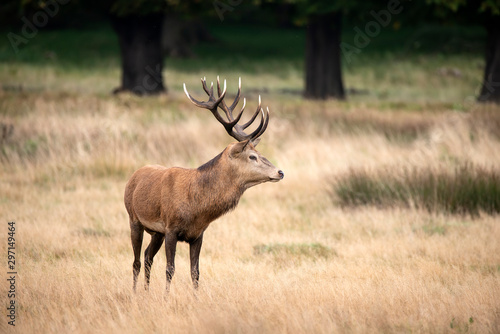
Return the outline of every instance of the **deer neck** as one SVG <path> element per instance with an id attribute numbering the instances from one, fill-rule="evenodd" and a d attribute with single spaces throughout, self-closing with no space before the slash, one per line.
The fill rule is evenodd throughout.
<path id="1" fill-rule="evenodd" d="M 237 171 L 227 163 L 227 157 L 226 152 L 223 152 L 197 169 L 198 176 L 196 182 L 196 187 L 198 194 L 196 201 L 200 208 L 208 209 L 213 213 L 214 219 L 235 208 L 238 204 L 239 200 L 246 188 L 240 182 Z"/>

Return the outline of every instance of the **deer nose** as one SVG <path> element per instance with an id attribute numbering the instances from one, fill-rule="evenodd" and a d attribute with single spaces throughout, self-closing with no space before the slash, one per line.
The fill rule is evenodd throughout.
<path id="1" fill-rule="evenodd" d="M 279 169 L 278 174 L 282 180 L 284 177 L 284 172 L 280 170 Z"/>

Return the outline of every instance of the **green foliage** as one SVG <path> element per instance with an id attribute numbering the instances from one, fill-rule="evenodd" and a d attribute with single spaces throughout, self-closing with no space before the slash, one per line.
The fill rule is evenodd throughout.
<path id="1" fill-rule="evenodd" d="M 460 19 L 463 16 L 473 21 L 485 19 L 478 14 L 483 14 L 487 16 L 496 16 L 500 15 L 500 0 L 484 0 L 480 1 L 474 0 L 426 0 L 426 3 L 434 8 L 434 14 L 438 17 L 454 20 Z"/>
<path id="2" fill-rule="evenodd" d="M 167 3 L 167 1 L 163 0 L 115 0 L 110 2 L 110 11 L 115 14 L 119 16 L 124 16 L 133 14 L 136 15 L 143 15 L 165 11 Z"/>
<path id="3" fill-rule="evenodd" d="M 485 0 L 483 1 L 482 1 L 479 7 L 479 12 L 489 12 L 494 15 L 500 15 L 500 1 L 498 0 Z"/>
<path id="4" fill-rule="evenodd" d="M 421 208 L 432 212 L 446 212 L 456 214 L 469 214 L 476 217 L 483 211 L 489 214 L 500 214 L 500 172 L 494 169 L 488 169 L 467 163 L 457 167 L 453 173 L 436 170 L 430 168 L 405 170 L 398 173 L 390 169 L 374 172 L 369 172 L 365 170 L 352 170 L 345 176 L 335 183 L 334 193 L 342 205 L 347 206 L 372 205 L 383 207 L 398 206 Z"/>
<path id="5" fill-rule="evenodd" d="M 304 13 L 308 15 L 317 14 L 323 14 L 332 12 L 340 10 L 343 8 L 348 8 L 350 3 L 351 5 L 357 1 L 339 1 L 317 0 L 298 0 L 295 2 L 299 5 L 299 9 L 303 10 Z"/>
<path id="6" fill-rule="evenodd" d="M 0 25 L 8 23 L 12 24 L 19 20 L 23 16 L 27 15 L 29 19 L 34 13 L 41 12 L 45 12 L 48 8 L 50 15 L 49 25 L 61 20 L 70 25 L 74 24 L 75 19 L 77 20 L 88 15 L 90 19 L 111 13 L 118 16 L 137 15 L 145 15 L 157 13 L 175 12 L 183 14 L 195 15 L 201 11 L 212 10 L 212 2 L 171 0 L 93 0 L 77 1 L 73 0 L 69 1 L 39 0 L 5 0 L 0 6 L 0 12 L 2 15 Z"/>
<path id="7" fill-rule="evenodd" d="M 457 12 L 460 7 L 465 5 L 466 4 L 466 0 L 427 0 L 428 5 L 429 4 L 434 4 L 446 7 L 452 11 Z"/>
<path id="8" fill-rule="evenodd" d="M 145 15 L 157 13 L 169 13 L 174 12 L 181 14 L 195 15 L 198 13 L 212 9 L 212 2 L 195 1 L 167 0 L 101 0 L 100 3 L 105 3 L 108 11 L 118 16 L 137 15 Z"/>

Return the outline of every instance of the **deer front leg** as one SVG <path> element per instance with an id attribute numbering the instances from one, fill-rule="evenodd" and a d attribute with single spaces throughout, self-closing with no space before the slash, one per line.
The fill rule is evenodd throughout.
<path id="1" fill-rule="evenodd" d="M 166 292 L 168 293 L 170 289 L 170 285 L 175 271 L 175 254 L 176 250 L 177 238 L 174 234 L 166 233 L 165 236 L 165 246 L 167 263 L 166 274 Z"/>
<path id="2" fill-rule="evenodd" d="M 191 273 L 192 281 L 194 289 L 198 289 L 199 275 L 199 257 L 201 249 L 203 238 L 203 232 L 198 238 L 190 243 L 190 255 Z"/>

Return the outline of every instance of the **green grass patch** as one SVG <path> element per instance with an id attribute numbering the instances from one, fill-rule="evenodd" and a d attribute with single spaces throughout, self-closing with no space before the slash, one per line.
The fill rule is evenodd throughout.
<path id="1" fill-rule="evenodd" d="M 0 142 L 0 161 L 9 161 L 12 155 L 18 155 L 22 159 L 26 161 L 33 161 L 37 159 L 41 154 L 45 155 L 49 149 L 48 144 L 48 139 L 43 135 L 35 136 L 24 139 L 18 142 L 15 142 L 10 138 L 4 142 Z"/>
<path id="2" fill-rule="evenodd" d="M 349 206 L 372 205 L 382 207 L 390 207 L 394 206 L 413 207 L 431 212 L 445 212 L 455 214 L 469 214 L 477 217 L 482 211 L 491 214 L 500 214 L 500 171 L 493 169 L 489 169 L 468 163 L 464 163 L 451 172 L 429 168 L 416 168 L 399 171 L 392 169 L 386 169 L 377 171 L 357 170 L 352 170 L 335 182 L 333 196 L 343 206 Z"/>
<path id="3" fill-rule="evenodd" d="M 320 243 L 272 243 L 270 244 L 259 244 L 254 246 L 254 253 L 256 256 L 271 255 L 274 262 L 281 263 L 289 263 L 287 262 L 299 263 L 305 260 L 315 260 L 323 258 L 328 258 L 336 253 L 330 248 Z"/>
<path id="4" fill-rule="evenodd" d="M 29 64 L 36 66 L 54 66 L 63 70 L 70 68 L 90 68 L 100 70 L 104 69 L 110 66 L 119 66 L 119 49 L 118 40 L 112 29 L 106 22 L 100 26 L 81 30 L 77 29 L 45 30 L 39 31 L 36 36 L 28 40 L 27 43 L 19 45 L 17 49 L 12 46 L 7 38 L 0 40 L 0 62 L 9 62 Z M 9 32 L 3 31 L 4 36 Z M 20 32 L 13 31 L 19 35 Z"/>
<path id="5" fill-rule="evenodd" d="M 106 230 L 101 226 L 99 224 L 99 226 L 87 228 L 81 228 L 78 232 L 78 234 L 83 236 L 90 237 L 109 237 L 111 236 L 110 232 Z"/>

